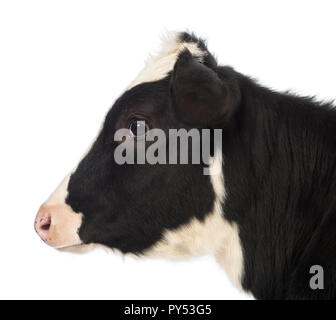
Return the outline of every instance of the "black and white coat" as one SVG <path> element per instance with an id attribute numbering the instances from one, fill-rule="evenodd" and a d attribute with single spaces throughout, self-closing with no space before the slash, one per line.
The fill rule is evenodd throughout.
<path id="1" fill-rule="evenodd" d="M 148 61 L 145 68 L 131 85 L 116 101 L 108 113 L 97 138 L 80 162 L 42 206 L 35 221 L 35 228 L 44 241 L 56 248 L 85 248 L 97 243 L 128 254 L 182 258 L 212 253 L 224 268 L 235 286 L 251 293 L 258 299 L 336 299 L 336 113 L 331 104 L 318 102 L 312 99 L 273 91 L 228 67 L 218 65 L 203 41 L 188 33 L 176 33 L 167 38 L 160 53 Z M 209 169 L 217 174 L 203 175 L 203 165 L 117 165 L 112 158 L 116 145 L 112 137 L 118 128 L 128 128 L 133 118 L 144 120 L 152 127 L 167 130 L 171 128 L 223 129 L 222 153 L 215 152 Z M 324 289 L 310 288 L 311 269 L 315 265 L 322 266 L 324 273 Z"/>

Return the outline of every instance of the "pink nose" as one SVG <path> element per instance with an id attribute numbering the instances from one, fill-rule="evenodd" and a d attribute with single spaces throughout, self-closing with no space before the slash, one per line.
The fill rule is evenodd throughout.
<path id="1" fill-rule="evenodd" d="M 49 245 L 57 248 L 76 245 L 81 243 L 80 239 L 78 235 L 78 230 L 81 225 L 81 215 L 73 211 L 69 206 L 64 203 L 55 204 L 45 203 L 40 208 L 36 216 L 34 225 L 36 231 L 43 241 Z"/>
<path id="2" fill-rule="evenodd" d="M 43 241 L 47 242 L 48 240 L 48 235 L 50 228 L 52 220 L 51 219 L 51 208 L 46 206 L 42 206 L 38 212 L 35 221 L 35 229 L 36 231 Z"/>

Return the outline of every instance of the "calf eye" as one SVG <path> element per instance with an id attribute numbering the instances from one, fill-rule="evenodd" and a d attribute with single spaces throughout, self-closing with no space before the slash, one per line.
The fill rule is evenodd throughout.
<path id="1" fill-rule="evenodd" d="M 144 120 L 135 119 L 131 121 L 129 129 L 133 137 L 139 138 L 145 136 L 149 129 L 148 125 L 146 124 Z"/>

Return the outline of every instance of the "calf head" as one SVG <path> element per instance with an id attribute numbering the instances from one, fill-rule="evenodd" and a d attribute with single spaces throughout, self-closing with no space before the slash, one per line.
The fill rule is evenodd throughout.
<path id="1" fill-rule="evenodd" d="M 35 223 L 35 230 L 46 243 L 56 248 L 81 247 L 88 244 L 100 244 L 125 253 L 133 253 L 139 255 L 156 255 L 174 257 L 184 257 L 209 253 L 220 254 L 222 264 L 230 263 L 232 271 L 238 280 L 241 273 L 241 250 L 236 226 L 227 222 L 223 217 L 222 208 L 225 192 L 222 170 L 222 154 L 214 151 L 209 167 L 211 175 L 204 175 L 204 163 L 194 164 L 119 164 L 114 160 L 115 149 L 121 144 L 114 139 L 117 129 L 128 129 L 130 139 L 142 139 L 138 134 L 142 128 L 145 135 L 150 129 L 158 128 L 166 132 L 170 129 L 215 128 L 220 124 L 227 122 L 239 100 L 239 91 L 234 82 L 226 83 L 218 72 L 216 61 L 208 51 L 204 42 L 189 34 L 175 34 L 166 41 L 160 54 L 150 60 L 137 78 L 119 98 L 108 112 L 100 132 L 88 152 L 39 210 Z M 146 148 L 150 146 L 151 142 L 146 142 Z M 225 248 L 230 244 L 230 250 Z M 221 255 L 226 250 L 226 256 Z"/>

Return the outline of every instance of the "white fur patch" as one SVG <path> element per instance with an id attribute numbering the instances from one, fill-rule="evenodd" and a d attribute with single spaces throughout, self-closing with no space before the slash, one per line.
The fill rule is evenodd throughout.
<path id="1" fill-rule="evenodd" d="M 49 197 L 43 205 L 45 207 L 50 211 L 51 215 L 51 224 L 48 235 L 49 240 L 45 242 L 53 247 L 57 249 L 75 246 L 80 245 L 82 242 L 79 237 L 78 232 L 79 229 L 82 224 L 82 220 L 83 216 L 82 213 L 75 213 L 69 205 L 67 205 L 65 201 L 67 197 L 68 193 L 68 186 L 71 174 L 70 172 L 55 190 Z"/>
<path id="2" fill-rule="evenodd" d="M 226 221 L 222 210 L 226 195 L 226 193 L 222 165 L 223 165 L 222 154 L 221 152 L 214 157 L 212 165 L 210 167 L 210 177 L 216 196 L 214 211 L 219 213 L 223 220 L 222 228 L 221 232 L 224 234 L 225 238 L 216 250 L 215 256 L 217 260 L 224 268 L 235 286 L 241 289 L 241 283 L 243 272 L 243 254 L 239 236 L 239 232 L 237 224 Z"/>
<path id="3" fill-rule="evenodd" d="M 60 184 L 49 197 L 47 201 L 45 203 L 46 205 L 50 205 L 65 204 L 65 200 L 68 194 L 68 185 L 70 178 L 70 174 L 68 174 L 62 181 Z"/>
<path id="4" fill-rule="evenodd" d="M 214 254 L 218 262 L 223 266 L 232 282 L 237 288 L 241 289 L 241 280 L 243 272 L 243 255 L 237 225 L 229 222 L 225 219 L 222 210 L 222 204 L 225 199 L 225 191 L 222 168 L 222 158 L 221 154 L 217 154 L 213 160 L 214 160 L 210 166 L 210 172 L 214 173 L 210 177 L 216 196 L 213 210 L 203 222 L 195 218 L 188 223 L 174 230 L 167 230 L 164 235 L 161 241 L 145 252 L 145 255 L 169 258 L 175 259 L 179 259 L 208 254 Z"/>
<path id="5" fill-rule="evenodd" d="M 171 33 L 163 39 L 163 43 L 161 51 L 156 55 L 149 58 L 146 62 L 145 67 L 127 89 L 130 89 L 135 86 L 142 83 L 146 82 L 157 81 L 162 79 L 167 76 L 168 73 L 173 70 L 175 63 L 177 60 L 179 53 L 185 49 L 188 49 L 192 55 L 202 61 L 205 54 L 205 52 L 198 47 L 196 43 L 190 42 L 191 43 L 183 42 L 179 41 L 179 33 Z"/>

